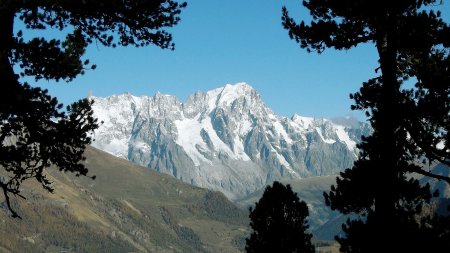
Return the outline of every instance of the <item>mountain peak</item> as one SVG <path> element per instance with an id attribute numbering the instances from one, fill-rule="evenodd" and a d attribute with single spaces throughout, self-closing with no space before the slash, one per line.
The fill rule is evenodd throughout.
<path id="1" fill-rule="evenodd" d="M 239 82 L 241 83 L 231 84 L 226 84 L 226 85 L 222 87 L 222 94 L 238 94 L 242 96 L 243 95 L 254 93 L 257 93 L 256 89 L 247 83 L 243 82 Z"/>
<path id="2" fill-rule="evenodd" d="M 227 84 L 218 88 L 207 91 L 205 93 L 197 92 L 189 97 L 185 105 L 190 105 L 194 103 L 198 103 L 200 99 L 204 101 L 203 108 L 205 108 L 208 113 L 212 111 L 217 108 L 227 108 L 231 106 L 236 100 L 245 101 L 248 106 L 255 105 L 258 107 L 265 107 L 262 102 L 259 93 L 250 85 L 246 83 L 242 82 L 241 83 L 231 84 Z"/>
<path id="3" fill-rule="evenodd" d="M 228 94 L 229 95 L 241 96 L 243 95 L 252 93 L 257 92 L 254 87 L 253 87 L 247 83 L 243 82 L 238 82 L 240 83 L 232 84 L 226 84 L 223 86 L 205 92 L 211 96 L 216 96 Z"/>
<path id="4" fill-rule="evenodd" d="M 223 91 L 233 92 L 237 93 L 242 92 L 255 91 L 255 88 L 253 87 L 249 84 L 245 82 L 238 82 L 240 83 L 232 84 L 227 84 L 224 86 L 223 87 Z"/>
<path id="5" fill-rule="evenodd" d="M 218 95 L 217 105 L 222 105 L 228 106 L 234 102 L 234 101 L 239 99 L 242 98 L 255 99 L 260 102 L 260 96 L 256 89 L 246 83 L 242 82 L 241 83 L 237 83 L 233 85 L 231 84 L 227 84 L 223 86 L 221 91 Z"/>
<path id="6" fill-rule="evenodd" d="M 365 129 L 352 129 L 339 125 L 335 125 L 332 121 L 295 115 L 290 119 L 276 115 L 272 110 L 265 105 L 257 91 L 247 83 L 230 84 L 205 92 L 198 92 L 188 97 L 185 103 L 180 103 L 176 97 L 157 93 L 152 97 L 114 96 L 107 98 L 93 98 L 96 102 L 93 107 L 96 117 L 105 122 L 95 133 L 94 146 L 120 157 L 156 170 L 167 173 L 195 185 L 221 191 L 227 196 L 233 199 L 239 198 L 275 180 L 299 178 L 312 176 L 336 174 L 343 168 L 348 168 L 356 157 L 356 145 Z"/>

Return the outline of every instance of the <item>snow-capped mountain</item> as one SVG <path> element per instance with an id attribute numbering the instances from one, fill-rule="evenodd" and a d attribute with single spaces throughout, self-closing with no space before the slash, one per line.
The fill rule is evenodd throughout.
<path id="1" fill-rule="evenodd" d="M 314 176 L 331 175 L 351 166 L 357 154 L 356 143 L 360 141 L 361 135 L 368 133 L 369 127 L 365 124 L 359 123 L 355 126 L 338 125 L 327 119 L 316 119 L 295 115 L 291 118 L 278 116 L 264 104 L 256 90 L 245 82 L 232 85 L 227 85 L 204 93 L 197 92 L 189 97 L 185 103 L 181 103 L 176 97 L 158 93 L 153 96 L 145 96 L 137 97 L 130 94 L 116 95 L 104 98 L 91 97 L 95 102 L 93 106 L 95 117 L 104 122 L 95 133 L 93 146 L 136 163 L 174 176 L 186 182 L 199 186 L 221 191 L 231 199 L 241 198 L 275 180 L 292 179 Z"/>

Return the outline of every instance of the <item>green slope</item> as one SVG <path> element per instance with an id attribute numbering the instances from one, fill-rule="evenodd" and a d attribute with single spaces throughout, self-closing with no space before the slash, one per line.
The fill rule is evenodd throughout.
<path id="1" fill-rule="evenodd" d="M 117 158 L 96 149 L 89 147 L 86 152 L 89 174 L 97 176 L 96 180 L 53 171 L 49 171 L 55 185 L 55 194 L 46 193 L 35 184 L 27 184 L 23 190 L 27 200 L 14 199 L 14 203 L 23 220 L 13 219 L 9 217 L 1 196 L 0 199 L 0 252 L 238 252 L 243 250 L 243 242 L 249 231 L 247 213 L 237 208 L 221 194 L 186 184 L 168 175 L 160 174 Z"/>

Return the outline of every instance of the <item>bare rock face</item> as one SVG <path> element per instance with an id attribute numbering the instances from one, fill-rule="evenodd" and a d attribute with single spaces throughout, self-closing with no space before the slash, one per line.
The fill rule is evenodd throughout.
<path id="1" fill-rule="evenodd" d="M 110 96 L 105 98 L 93 97 L 95 117 L 104 122 L 95 133 L 93 146 L 130 161 L 173 176 L 197 186 L 221 191 L 231 199 L 242 198 L 276 180 L 286 180 L 317 176 L 333 175 L 351 166 L 358 152 L 356 145 L 360 140 L 361 136 L 369 133 L 371 128 L 366 124 L 355 122 L 347 124 L 341 119 L 339 125 L 330 120 L 304 117 L 298 115 L 288 118 L 276 115 L 263 102 L 257 91 L 245 82 L 232 85 L 227 85 L 204 93 L 197 92 L 189 97 L 185 103 L 181 103 L 176 97 L 158 93 L 151 97 L 144 96 L 138 97 L 127 94 Z"/>

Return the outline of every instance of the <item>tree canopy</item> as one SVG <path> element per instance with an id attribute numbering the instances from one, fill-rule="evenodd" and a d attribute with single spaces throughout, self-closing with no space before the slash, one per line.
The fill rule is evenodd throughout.
<path id="1" fill-rule="evenodd" d="M 179 14 L 186 4 L 170 0 L 89 0 L 82 1 L 56 0 L 23 1 L 0 0 L 0 71 L 2 92 L 0 98 L 0 185 L 6 200 L 7 206 L 15 218 L 19 215 L 11 208 L 10 195 L 20 196 L 20 186 L 25 180 L 34 178 L 48 191 L 53 191 L 51 181 L 46 177 L 45 169 L 54 165 L 62 171 L 72 172 L 78 175 L 87 175 L 88 170 L 82 162 L 84 148 L 92 141 L 90 134 L 99 126 L 91 109 L 92 102 L 86 99 L 74 103 L 65 108 L 45 90 L 22 82 L 20 77 L 33 77 L 38 80 L 70 81 L 82 74 L 88 69 L 95 69 L 95 65 L 91 64 L 88 59 L 82 59 L 88 45 L 96 41 L 106 47 L 127 46 L 146 46 L 152 44 L 164 49 L 175 49 L 171 34 L 165 29 L 176 25 L 180 20 Z M 23 34 L 31 30 L 44 30 L 55 29 L 67 35 L 63 41 L 44 37 L 25 39 Z M 14 25 L 21 21 L 27 29 L 16 31 Z"/>
<path id="2" fill-rule="evenodd" d="M 432 173 L 427 169 L 431 164 L 438 163 L 450 165 L 450 61 L 449 55 L 450 37 L 450 27 L 442 20 L 440 12 L 432 9 L 441 1 L 431 0 L 401 0 L 397 1 L 349 0 L 309 0 L 302 3 L 310 12 L 312 19 L 310 24 L 298 23 L 290 16 L 287 9 L 283 8 L 282 22 L 290 37 L 310 52 L 322 53 L 327 47 L 339 50 L 348 50 L 362 43 L 370 43 L 375 46 L 379 57 L 379 67 L 374 71 L 380 75 L 365 82 L 359 91 L 351 95 L 355 102 L 352 109 L 365 111 L 374 131 L 359 144 L 360 154 L 353 167 L 342 172 L 329 193 L 325 193 L 325 201 L 332 209 L 336 209 L 346 214 L 355 213 L 362 215 L 360 220 L 350 221 L 343 227 L 348 237 L 340 239 L 341 249 L 345 252 L 359 252 L 386 251 L 390 245 L 397 245 L 398 249 L 408 243 L 424 243 L 424 240 L 414 240 L 412 236 L 405 236 L 408 227 L 415 227 L 418 232 L 426 228 L 427 224 L 419 224 L 415 218 L 423 205 L 431 196 L 428 185 L 422 185 L 410 174 L 415 173 L 450 182 L 450 178 Z M 401 237 L 405 240 L 395 240 Z"/>
<path id="3" fill-rule="evenodd" d="M 250 208 L 250 226 L 254 231 L 246 241 L 246 252 L 300 252 L 304 253 L 311 252 L 315 252 L 314 247 L 311 243 L 311 239 L 312 235 L 307 231 L 308 227 L 306 218 L 309 214 L 307 205 L 304 201 L 300 201 L 289 185 L 286 186 L 276 181 L 271 186 L 267 186 L 262 197 L 255 205 L 254 209 Z"/>

